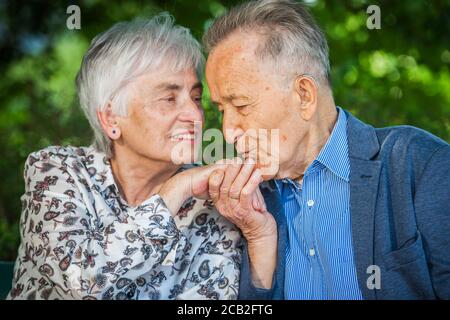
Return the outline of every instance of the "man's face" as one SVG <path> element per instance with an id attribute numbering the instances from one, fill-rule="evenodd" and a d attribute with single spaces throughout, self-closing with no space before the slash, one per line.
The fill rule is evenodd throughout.
<path id="1" fill-rule="evenodd" d="M 266 66 L 258 60 L 254 53 L 258 43 L 258 36 L 244 33 L 238 33 L 232 35 L 217 46 L 208 57 L 206 68 L 206 77 L 212 100 L 223 114 L 223 130 L 227 143 L 235 143 L 237 151 L 247 158 L 251 158 L 257 161 L 257 166 L 262 169 L 263 176 L 266 180 L 273 178 L 293 159 L 299 144 L 298 138 L 301 125 L 301 119 L 295 111 L 295 98 L 292 90 L 285 84 L 281 80 L 273 66 Z M 279 129 L 278 135 L 270 133 L 277 133 L 272 129 Z M 268 129 L 261 132 L 257 129 Z"/>

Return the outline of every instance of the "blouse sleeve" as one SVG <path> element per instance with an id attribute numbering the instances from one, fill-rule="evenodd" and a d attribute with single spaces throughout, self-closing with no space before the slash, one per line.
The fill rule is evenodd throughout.
<path id="1" fill-rule="evenodd" d="M 186 282 L 176 299 L 211 299 L 232 300 L 237 299 L 239 287 L 239 283 L 241 256 L 241 233 L 236 227 L 223 217 L 213 208 L 207 212 L 203 212 L 197 215 L 190 225 L 191 231 L 190 241 L 194 247 L 192 251 L 194 253 L 186 280 Z"/>
<path id="2" fill-rule="evenodd" d="M 42 298 L 53 296 L 64 298 L 87 299 L 134 298 L 137 285 L 130 285 L 130 282 L 138 282 L 141 275 L 160 265 L 179 241 L 180 235 L 173 218 L 161 197 L 155 195 L 138 208 L 135 215 L 119 219 L 114 213 L 104 209 L 89 210 L 84 199 L 90 195 L 80 191 L 80 180 L 71 178 L 56 161 L 28 158 L 25 170 L 26 191 L 22 198 L 23 209 L 21 221 L 23 256 L 19 257 L 21 262 L 30 262 L 39 270 L 40 278 L 32 280 L 50 288 L 46 291 L 40 292 Z M 25 273 L 24 269 L 27 264 L 22 263 L 15 273 L 16 280 Z M 113 215 L 107 219 L 103 218 Z"/>

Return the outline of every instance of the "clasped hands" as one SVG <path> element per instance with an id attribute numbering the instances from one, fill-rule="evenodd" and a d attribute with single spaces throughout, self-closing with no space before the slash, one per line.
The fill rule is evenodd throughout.
<path id="1" fill-rule="evenodd" d="M 256 287 L 268 288 L 272 287 L 272 279 L 276 263 L 277 239 L 277 229 L 275 220 L 268 210 L 258 185 L 264 180 L 261 171 L 252 159 L 244 161 L 239 158 L 221 160 L 213 164 L 186 170 L 174 176 L 163 185 L 159 193 L 172 213 L 176 213 L 186 199 L 192 196 L 203 199 L 211 199 L 219 213 L 239 228 L 247 242 L 252 281 Z"/>

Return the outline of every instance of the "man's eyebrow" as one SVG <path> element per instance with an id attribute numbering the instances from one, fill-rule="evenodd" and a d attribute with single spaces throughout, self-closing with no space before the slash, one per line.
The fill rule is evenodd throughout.
<path id="1" fill-rule="evenodd" d="M 248 101 L 249 97 L 248 96 L 241 94 L 243 95 L 239 94 L 231 94 L 222 98 L 225 99 L 223 100 L 230 101 L 238 99 L 247 99 Z"/>
<path id="2" fill-rule="evenodd" d="M 250 98 L 248 96 L 244 95 L 234 94 L 229 94 L 231 95 L 223 96 L 221 100 L 226 101 L 231 101 L 237 99 L 245 99 L 249 100 Z M 218 105 L 221 103 L 217 101 L 211 99 L 210 102 L 216 105 Z"/>

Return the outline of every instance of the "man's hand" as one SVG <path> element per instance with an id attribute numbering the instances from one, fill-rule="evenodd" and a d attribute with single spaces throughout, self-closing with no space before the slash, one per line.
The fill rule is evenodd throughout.
<path id="1" fill-rule="evenodd" d="M 249 256 L 253 281 L 256 287 L 270 288 L 272 285 L 272 280 L 276 265 L 277 245 L 277 230 L 276 223 L 272 215 L 267 211 L 265 203 L 259 189 L 259 185 L 263 180 L 260 170 L 255 168 L 255 163 L 249 163 L 241 164 L 236 158 L 232 164 L 228 164 L 225 170 L 221 168 L 214 171 L 209 178 L 209 194 L 214 203 L 217 210 L 225 217 L 237 226 L 242 232 L 248 243 Z"/>

